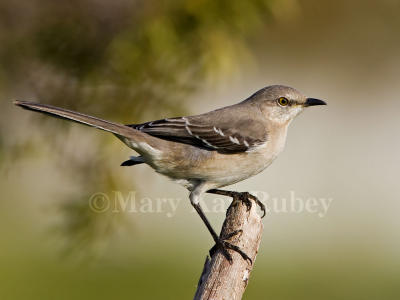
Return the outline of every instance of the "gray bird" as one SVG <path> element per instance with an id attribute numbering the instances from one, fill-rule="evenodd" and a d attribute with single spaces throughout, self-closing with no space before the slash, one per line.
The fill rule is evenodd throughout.
<path id="1" fill-rule="evenodd" d="M 189 200 L 207 227 L 216 243 L 212 250 L 221 249 L 226 258 L 233 261 L 227 249 L 235 250 L 245 259 L 251 261 L 249 257 L 237 247 L 227 242 L 225 238 L 218 236 L 211 226 L 200 206 L 199 201 L 202 194 L 206 192 L 240 198 L 244 194 L 217 189 L 239 182 L 257 174 L 266 169 L 284 148 L 289 124 L 307 106 L 326 105 L 325 101 L 306 97 L 294 88 L 280 85 L 273 85 L 261 89 L 240 103 L 198 115 L 183 117 L 168 118 L 139 124 L 123 125 L 65 109 L 38 103 L 15 100 L 15 104 L 23 108 L 78 122 L 113 133 L 129 147 L 139 154 L 122 163 L 123 167 L 143 163 L 147 164 L 157 172 L 166 176 L 187 188 L 190 192 Z M 265 208 L 256 198 L 252 197 L 261 207 L 265 212 Z"/>

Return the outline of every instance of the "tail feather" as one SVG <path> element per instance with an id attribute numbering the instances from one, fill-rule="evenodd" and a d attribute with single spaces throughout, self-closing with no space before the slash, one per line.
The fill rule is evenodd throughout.
<path id="1" fill-rule="evenodd" d="M 121 134 L 121 129 L 126 130 L 127 126 L 120 124 L 115 123 L 98 118 L 77 112 L 49 105 L 38 103 L 25 101 L 15 100 L 14 104 L 28 110 L 30 110 L 46 114 L 56 117 L 73 121 L 79 123 L 94 127 L 117 134 Z"/>
<path id="2" fill-rule="evenodd" d="M 14 104 L 28 110 L 30 110 L 46 114 L 56 117 L 72 121 L 83 124 L 113 133 L 114 134 L 121 138 L 122 137 L 134 140 L 145 140 L 149 139 L 148 135 L 122 124 L 115 123 L 81 113 L 49 105 L 34 102 L 15 100 Z"/>
<path id="3" fill-rule="evenodd" d="M 121 162 L 121 166 L 131 166 L 144 163 L 145 162 L 142 156 L 131 156 L 129 160 L 127 160 L 122 163 Z"/>

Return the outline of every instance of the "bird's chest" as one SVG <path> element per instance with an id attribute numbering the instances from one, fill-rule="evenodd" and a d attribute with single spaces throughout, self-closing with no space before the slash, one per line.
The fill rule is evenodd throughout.
<path id="1" fill-rule="evenodd" d="M 287 134 L 287 127 L 279 128 L 279 130 L 275 130 L 273 134 L 271 133 L 268 140 L 265 144 L 261 145 L 248 153 L 249 155 L 249 159 L 253 161 L 259 161 L 255 165 L 256 167 L 265 168 L 282 152 L 285 146 Z"/>
<path id="2" fill-rule="evenodd" d="M 219 187 L 232 184 L 244 180 L 261 172 L 267 168 L 274 160 L 283 149 L 285 144 L 284 138 L 278 140 L 270 141 L 251 151 L 244 153 L 232 155 L 224 155 L 215 159 L 214 162 L 210 161 L 208 168 L 207 176 L 206 180 L 216 182 Z"/>
<path id="3" fill-rule="evenodd" d="M 274 137 L 270 140 L 269 151 L 266 151 L 265 155 L 267 156 L 271 156 L 275 158 L 282 152 L 285 146 L 287 134 L 287 128 L 286 126 L 282 128 L 281 128 Z"/>

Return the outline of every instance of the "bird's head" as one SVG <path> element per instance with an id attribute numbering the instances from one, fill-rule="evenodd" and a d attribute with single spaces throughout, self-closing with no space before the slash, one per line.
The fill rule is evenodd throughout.
<path id="1" fill-rule="evenodd" d="M 307 107 L 319 105 L 326 105 L 326 102 L 313 98 L 308 98 L 295 89 L 287 86 L 277 85 L 273 85 L 264 88 L 258 91 L 246 100 L 244 101 L 250 101 L 257 104 L 266 118 L 276 123 L 283 124 L 288 124 L 292 120 Z"/>

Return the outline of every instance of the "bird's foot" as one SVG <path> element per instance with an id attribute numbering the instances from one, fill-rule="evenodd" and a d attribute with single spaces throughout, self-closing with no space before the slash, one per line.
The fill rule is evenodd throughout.
<path id="1" fill-rule="evenodd" d="M 265 216 L 266 212 L 266 208 L 265 206 L 258 198 L 251 194 L 247 192 L 240 192 L 242 193 L 237 193 L 239 194 L 238 198 L 246 205 L 248 211 L 251 209 L 252 205 L 251 199 L 252 200 L 256 202 L 256 203 L 260 208 L 263 213 L 261 217 L 262 218 Z"/>
<path id="2" fill-rule="evenodd" d="M 252 204 L 251 200 L 255 201 L 258 206 L 259 206 L 263 213 L 262 218 L 266 215 L 266 208 L 265 206 L 258 198 L 251 194 L 247 192 L 239 192 L 229 191 L 216 189 L 212 189 L 207 191 L 207 193 L 209 193 L 227 196 L 231 197 L 235 200 L 239 200 L 243 202 L 246 206 L 248 211 L 252 208 Z"/>
<path id="3" fill-rule="evenodd" d="M 215 254 L 217 250 L 221 250 L 222 253 L 227 260 L 232 264 L 233 260 L 231 255 L 228 250 L 229 249 L 234 251 L 240 254 L 244 260 L 248 260 L 251 265 L 252 263 L 252 259 L 237 246 L 227 241 L 228 240 L 232 237 L 238 234 L 244 232 L 241 230 L 237 230 L 230 233 L 215 240 L 216 244 L 211 248 L 209 252 L 211 257 Z"/>

